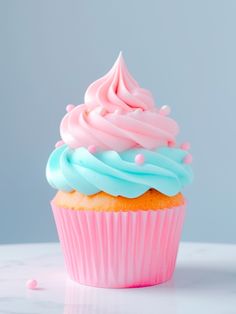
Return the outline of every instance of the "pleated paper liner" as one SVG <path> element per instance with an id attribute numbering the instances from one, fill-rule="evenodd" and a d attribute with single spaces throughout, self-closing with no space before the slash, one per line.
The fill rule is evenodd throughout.
<path id="1" fill-rule="evenodd" d="M 73 280 L 81 284 L 99 287 L 112 288 L 118 288 L 141 287 L 159 284 L 170 279 L 174 271 L 180 238 L 184 219 L 185 209 L 185 205 L 162 210 L 156 210 L 121 212 L 100 212 L 89 210 L 75 210 L 59 208 L 52 203 L 52 207 L 57 228 L 65 260 L 66 267 L 69 275 Z"/>

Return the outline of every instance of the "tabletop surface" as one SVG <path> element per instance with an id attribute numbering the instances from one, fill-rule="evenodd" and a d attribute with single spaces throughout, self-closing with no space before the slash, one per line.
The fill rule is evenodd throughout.
<path id="1" fill-rule="evenodd" d="M 236 245 L 189 243 L 181 243 L 174 277 L 168 282 L 158 286 L 130 289 L 103 289 L 79 285 L 73 282 L 66 276 L 60 246 L 56 242 L 46 244 L 36 244 L 4 245 L 0 246 L 0 314 L 7 314 L 36 314 L 53 313 L 74 314 L 91 314 L 98 313 L 105 314 L 148 313 L 175 314 L 192 314 L 196 313 L 232 314 L 236 314 Z M 38 282 L 38 289 L 30 290 L 25 287 L 26 280 L 34 277 Z"/>

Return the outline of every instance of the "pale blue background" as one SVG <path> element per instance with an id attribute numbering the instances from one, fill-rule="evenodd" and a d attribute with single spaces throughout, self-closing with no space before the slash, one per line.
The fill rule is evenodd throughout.
<path id="1" fill-rule="evenodd" d="M 180 124 L 182 133 L 178 140 L 191 140 L 194 159 L 195 183 L 185 190 L 189 203 L 187 217 L 182 240 L 225 242 L 236 242 L 235 170 L 236 100 L 236 45 L 235 41 L 236 21 L 236 1 L 225 0 L 219 1 L 210 0 L 192 1 L 124 1 L 53 1 L 24 1 L 0 0 L 0 101 L 1 155 L 0 172 L 1 198 L 0 243 L 46 241 L 55 241 L 57 237 L 49 202 L 55 192 L 47 183 L 45 177 L 45 166 L 48 156 L 59 137 L 59 123 L 65 112 L 65 106 L 69 103 L 82 103 L 84 92 L 88 84 L 106 72 L 112 65 L 120 50 L 122 49 L 131 72 L 141 85 L 152 91 L 158 105 L 168 104 L 172 105 L 172 114 Z"/>

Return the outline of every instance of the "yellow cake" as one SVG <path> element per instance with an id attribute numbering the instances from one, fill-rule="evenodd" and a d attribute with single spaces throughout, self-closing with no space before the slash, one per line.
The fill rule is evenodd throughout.
<path id="1" fill-rule="evenodd" d="M 184 204 L 184 199 L 183 194 L 179 193 L 174 196 L 170 197 L 163 194 L 153 189 L 151 189 L 146 192 L 140 196 L 135 198 L 128 198 L 120 196 L 113 196 L 104 192 L 100 192 L 90 196 L 80 193 L 77 191 L 68 192 L 58 191 L 53 201 L 55 205 L 61 208 L 66 208 L 76 210 L 83 210 L 106 211 L 126 211 L 149 210 L 162 210 L 182 205 Z"/>

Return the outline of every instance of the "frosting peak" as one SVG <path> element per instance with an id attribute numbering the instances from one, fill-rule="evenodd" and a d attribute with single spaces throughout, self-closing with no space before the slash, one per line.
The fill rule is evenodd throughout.
<path id="1" fill-rule="evenodd" d="M 113 112 L 118 109 L 121 109 L 127 112 L 134 110 L 139 108 L 143 110 L 151 110 L 155 108 L 153 97 L 149 91 L 141 88 L 128 71 L 122 53 L 120 53 L 115 63 L 110 71 L 106 75 L 101 78 L 97 80 L 89 86 L 85 94 L 85 104 L 92 107 L 97 106 L 101 106 L 105 107 L 108 112 Z"/>
<path id="2" fill-rule="evenodd" d="M 175 143 L 175 138 L 178 132 L 178 126 L 176 122 L 167 116 L 170 110 L 166 110 L 159 109 L 155 106 L 153 98 L 150 92 L 140 87 L 138 83 L 134 80 L 128 71 L 123 58 L 122 54 L 120 54 L 113 67 L 107 74 L 90 85 L 85 94 L 85 103 L 75 107 L 69 106 L 68 111 L 61 123 L 60 129 L 61 137 L 65 144 L 72 148 L 85 147 L 87 148 L 94 144 L 99 151 L 104 150 L 113 150 L 120 152 L 129 149 L 135 148 L 154 149 L 161 146 L 166 146 L 170 143 Z"/>
<path id="3" fill-rule="evenodd" d="M 121 52 L 113 67 L 107 74 L 90 85 L 86 91 L 83 104 L 76 106 L 69 104 L 66 108 L 67 113 L 62 120 L 60 127 L 60 132 L 62 140 L 58 142 L 48 161 L 46 173 L 48 181 L 54 188 L 66 191 L 71 191 L 75 189 L 82 193 L 88 195 L 103 191 L 114 196 L 119 195 L 130 198 L 135 198 L 145 193 L 148 189 L 153 188 L 171 197 L 181 191 L 184 186 L 192 181 L 193 177 L 190 165 L 192 158 L 188 151 L 190 147 L 189 143 L 183 143 L 180 148 L 176 148 L 176 136 L 179 130 L 177 123 L 169 117 L 171 111 L 169 106 L 156 107 L 152 96 L 150 92 L 140 87 L 128 71 Z"/>

